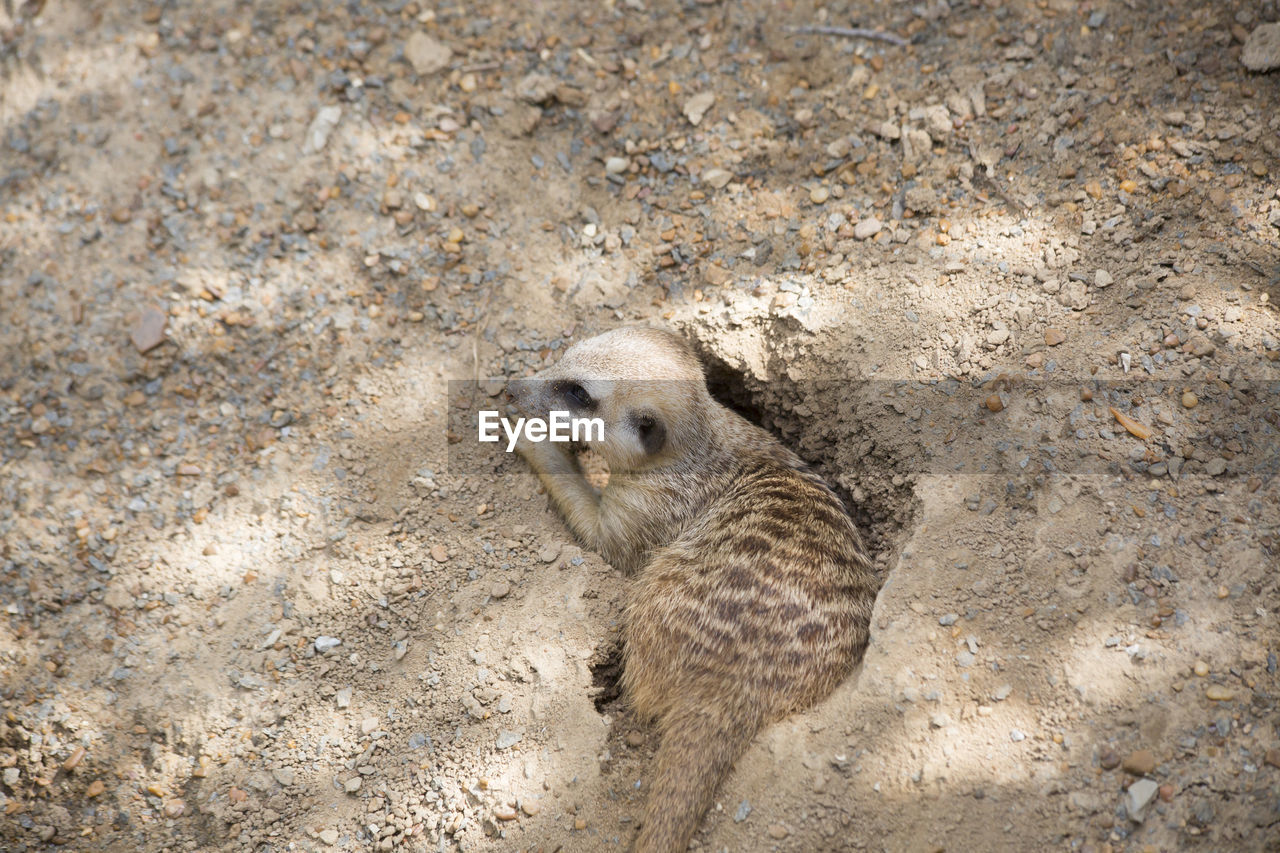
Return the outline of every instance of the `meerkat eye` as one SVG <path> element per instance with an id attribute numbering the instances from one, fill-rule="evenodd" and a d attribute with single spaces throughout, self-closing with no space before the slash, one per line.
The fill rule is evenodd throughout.
<path id="1" fill-rule="evenodd" d="M 574 383 L 570 383 L 563 387 L 563 393 L 566 398 L 577 405 L 583 408 L 589 408 L 593 406 L 594 402 L 589 394 L 580 384 Z"/>

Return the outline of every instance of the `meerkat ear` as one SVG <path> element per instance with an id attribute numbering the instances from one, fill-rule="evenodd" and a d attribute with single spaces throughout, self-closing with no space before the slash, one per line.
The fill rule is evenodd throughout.
<path id="1" fill-rule="evenodd" d="M 631 417 L 632 424 L 635 429 L 641 445 L 647 454 L 652 455 L 657 453 L 665 446 L 667 438 L 666 429 L 662 422 L 650 413 L 634 413 Z"/>

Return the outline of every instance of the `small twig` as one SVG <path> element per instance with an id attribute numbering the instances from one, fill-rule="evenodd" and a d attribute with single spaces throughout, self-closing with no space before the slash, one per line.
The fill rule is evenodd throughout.
<path id="1" fill-rule="evenodd" d="M 1004 204 L 1017 214 L 1027 214 L 1027 207 L 1010 195 L 995 176 L 988 170 L 975 170 L 975 177 L 979 178 L 987 184 Z"/>
<path id="2" fill-rule="evenodd" d="M 852 28 L 828 26 L 790 26 L 786 28 L 792 33 L 805 34 L 828 35 L 849 38 L 875 40 L 883 41 L 896 46 L 901 47 L 908 45 L 909 41 L 893 33 L 884 32 L 861 28 Z"/>
<path id="3" fill-rule="evenodd" d="M 474 409 L 476 393 L 478 389 L 480 377 L 478 351 L 478 342 L 488 321 L 488 311 L 494 289 L 498 286 L 498 282 L 494 282 L 487 291 L 484 302 L 480 310 L 472 337 L 471 344 L 473 363 L 473 385 L 471 390 L 470 405 Z"/>
<path id="4" fill-rule="evenodd" d="M 972 145 L 967 147 L 969 155 L 975 167 L 974 177 L 985 182 L 1008 207 L 1016 213 L 1025 214 L 1028 210 L 1021 202 L 1014 199 L 1004 188 L 999 180 L 995 175 L 993 166 L 989 165 L 980 158 Z"/>

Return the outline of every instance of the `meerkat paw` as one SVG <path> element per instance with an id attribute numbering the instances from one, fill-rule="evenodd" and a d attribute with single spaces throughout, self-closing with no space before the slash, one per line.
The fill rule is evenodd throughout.
<path id="1" fill-rule="evenodd" d="M 576 479 L 583 478 L 581 467 L 575 455 L 562 444 L 549 442 L 540 442 L 530 441 L 522 435 L 516 443 L 515 450 L 542 478 L 567 476 Z"/>

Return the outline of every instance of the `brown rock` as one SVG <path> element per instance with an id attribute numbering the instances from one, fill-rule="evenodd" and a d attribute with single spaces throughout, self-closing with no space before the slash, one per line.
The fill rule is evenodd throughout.
<path id="1" fill-rule="evenodd" d="M 63 764 L 63 769 L 69 771 L 74 770 L 81 762 L 87 753 L 83 746 L 77 746 Z"/>
<path id="2" fill-rule="evenodd" d="M 1191 354 L 1198 357 L 1203 357 L 1213 354 L 1216 348 L 1214 344 L 1209 339 L 1203 335 L 1194 335 L 1188 343 Z"/>
<path id="3" fill-rule="evenodd" d="M 436 562 L 443 563 L 448 559 L 448 551 L 444 545 L 437 543 L 430 548 L 430 555 Z"/>
<path id="4" fill-rule="evenodd" d="M 1265 763 L 1273 767 L 1280 768 L 1280 748 L 1271 748 L 1266 751 L 1264 758 Z"/>
<path id="5" fill-rule="evenodd" d="M 130 333 L 132 342 L 140 353 L 145 353 L 158 346 L 165 341 L 165 330 L 167 323 L 167 315 L 161 308 L 149 307 L 144 310 L 134 323 Z"/>
<path id="6" fill-rule="evenodd" d="M 1046 345 L 1051 346 L 1058 346 L 1066 340 L 1066 334 L 1059 330 L 1050 328 L 1045 331 L 1044 336 Z"/>
<path id="7" fill-rule="evenodd" d="M 1122 766 L 1125 771 L 1136 776 L 1144 776 L 1149 774 L 1155 769 L 1156 761 L 1153 751 L 1146 749 L 1140 749 L 1132 752 L 1123 759 Z"/>
<path id="8" fill-rule="evenodd" d="M 714 263 L 710 263 L 703 269 L 704 280 L 709 284 L 713 286 L 721 286 L 727 283 L 731 279 L 732 275 L 730 271 L 723 267 Z"/>
<path id="9" fill-rule="evenodd" d="M 1003 402 L 998 394 L 991 394 L 984 402 L 985 407 L 995 414 L 1003 410 L 1004 406 Z"/>
<path id="10" fill-rule="evenodd" d="M 606 112 L 599 115 L 592 119 L 591 123 L 593 128 L 599 133 L 604 134 L 609 134 L 614 130 L 623 113 L 620 109 L 610 112 Z"/>

